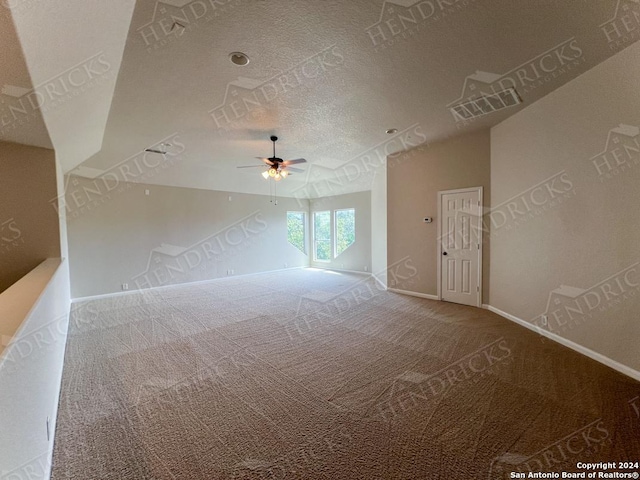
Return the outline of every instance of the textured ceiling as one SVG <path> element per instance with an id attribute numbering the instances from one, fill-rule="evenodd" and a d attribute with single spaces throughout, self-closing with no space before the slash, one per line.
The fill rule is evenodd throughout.
<path id="1" fill-rule="evenodd" d="M 103 44 L 122 42 L 122 29 L 129 28 L 123 56 L 118 75 L 101 149 L 73 172 L 92 177 L 108 171 L 131 181 L 268 194 L 268 185 L 255 169 L 237 170 L 235 166 L 254 164 L 253 157 L 271 155 L 270 134 L 280 136 L 278 156 L 285 158 L 305 157 L 309 161 L 307 173 L 293 176 L 278 185 L 280 194 L 310 196 L 367 189 L 375 166 L 386 154 L 495 124 L 611 56 L 637 38 L 622 35 L 625 28 L 639 28 L 640 6 L 638 0 L 540 0 L 533 2 L 522 0 L 348 0 L 197 0 L 137 1 L 129 24 L 126 8 L 92 6 L 68 12 L 69 22 L 81 24 L 72 34 L 80 36 L 85 49 L 79 59 L 101 50 Z M 455 117 L 448 108 L 460 101 L 514 85 L 524 103 L 468 122 Z M 47 123 L 56 147 L 60 136 L 84 143 L 84 137 L 69 130 L 84 128 L 93 145 L 101 134 L 99 122 L 86 126 L 80 113 Z M 139 153 L 164 141 L 173 145 L 164 159 Z M 244 51 L 252 61 L 243 68 L 230 63 L 228 53 Z M 106 87 L 94 104 L 103 111 L 108 97 Z M 47 46 L 41 40 L 29 42 L 27 53 Z M 393 127 L 400 131 L 391 137 L 384 132 Z M 95 24 L 83 17 L 94 14 Z M 322 182 L 331 182 L 331 188 L 322 188 Z"/>

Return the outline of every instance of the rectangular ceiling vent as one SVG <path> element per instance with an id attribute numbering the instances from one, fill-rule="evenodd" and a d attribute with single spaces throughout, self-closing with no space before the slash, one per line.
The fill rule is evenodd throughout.
<path id="1" fill-rule="evenodd" d="M 514 88 L 510 88 L 491 94 L 481 96 L 453 106 L 450 109 L 454 117 L 457 121 L 464 120 L 468 120 L 486 115 L 510 107 L 521 104 L 522 100 Z"/>

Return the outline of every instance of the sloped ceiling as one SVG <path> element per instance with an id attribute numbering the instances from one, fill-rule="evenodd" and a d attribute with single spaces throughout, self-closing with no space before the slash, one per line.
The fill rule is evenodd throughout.
<path id="1" fill-rule="evenodd" d="M 96 0 L 12 0 L 2 3 L 2 9 L 10 11 L 27 67 L 32 81 L 31 85 L 17 85 L 26 89 L 35 88 L 30 94 L 48 130 L 51 142 L 65 171 L 71 170 L 92 155 L 100 151 L 133 10 L 136 0 L 111 0 L 107 2 Z M 43 132 L 29 134 L 37 137 L 34 144 L 42 144 L 44 139 Z"/>
<path id="2" fill-rule="evenodd" d="M 47 148 L 52 148 L 52 144 L 40 109 L 37 106 L 33 92 L 33 85 L 27 65 L 9 9 L 0 7 L 0 42 L 5 48 L 0 49 L 0 140 L 4 141 L 24 144 Z"/>
<path id="3" fill-rule="evenodd" d="M 269 0 L 138 0 L 131 17 L 131 2 L 72 1 L 60 11 L 51 6 L 16 21 L 34 84 L 103 52 L 110 66 L 104 82 L 91 89 L 67 110 L 61 108 L 44 116 L 54 144 L 64 154 L 67 171 L 84 161 L 73 173 L 90 176 L 116 171 L 130 181 L 267 194 L 269 186 L 259 175 L 260 169 L 238 170 L 235 166 L 257 164 L 255 156 L 271 156 L 270 134 L 279 135 L 278 156 L 285 158 L 305 157 L 309 162 L 304 172 L 278 184 L 279 194 L 315 196 L 367 189 L 375 166 L 384 155 L 496 124 L 636 41 L 623 31 L 640 17 L 640 3 L 636 0 L 563 1 L 489 0 Z M 456 102 L 508 87 L 515 87 L 524 103 L 471 121 L 462 121 L 448 110 Z M 252 61 L 244 68 L 230 63 L 228 55 L 236 50 L 246 53 Z M 172 144 L 164 158 L 140 152 L 163 142 Z M 330 191 L 321 188 L 322 182 L 332 182 Z M 398 134 L 386 135 L 388 128 L 398 128 Z M 121 66 L 118 56 L 126 36 Z M 116 73 L 117 85 L 111 99 Z"/>

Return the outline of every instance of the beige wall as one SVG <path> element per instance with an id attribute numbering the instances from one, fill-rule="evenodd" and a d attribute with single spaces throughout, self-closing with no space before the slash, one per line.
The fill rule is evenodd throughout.
<path id="1" fill-rule="evenodd" d="M 437 195 L 438 191 L 479 186 L 484 187 L 484 203 L 488 205 L 490 194 L 490 135 L 488 129 L 412 150 L 394 158 L 390 157 L 387 172 L 387 210 L 388 266 L 395 265 L 407 257 L 417 271 L 406 279 L 389 279 L 389 287 L 430 295 L 437 295 Z M 485 241 L 483 252 L 483 296 L 488 299 L 489 277 L 489 250 Z M 434 221 L 430 224 L 423 223 L 423 217 L 433 217 Z"/>
<path id="2" fill-rule="evenodd" d="M 307 256 L 287 242 L 286 211 L 301 209 L 299 201 L 289 198 L 280 198 L 275 206 L 266 196 L 119 182 L 109 187 L 109 191 L 87 178 L 69 177 L 66 194 L 72 298 L 117 292 L 122 290 L 121 285 L 127 282 L 130 290 L 225 277 L 230 269 L 236 275 L 309 265 Z M 303 209 L 308 209 L 308 204 L 303 204 Z"/>
<path id="3" fill-rule="evenodd" d="M 371 191 L 365 191 L 310 200 L 310 222 L 314 211 L 333 210 L 339 209 L 355 208 L 355 219 L 356 235 L 355 242 L 340 255 L 329 262 L 313 262 L 313 255 L 310 255 L 311 265 L 320 268 L 338 269 L 365 272 L 371 272 Z"/>
<path id="4" fill-rule="evenodd" d="M 9 143 L 0 142 L 0 177 L 2 184 L 0 191 L 0 293 L 47 258 L 60 256 L 60 232 L 58 216 L 54 207 L 57 191 L 55 154 L 52 150 Z"/>
<path id="5" fill-rule="evenodd" d="M 637 264 L 640 260 L 640 148 L 634 127 L 640 126 L 640 100 L 636 85 L 640 77 L 640 44 L 636 43 L 492 129 L 491 175 L 492 179 L 492 204 L 497 228 L 493 227 L 491 246 L 491 306 L 530 322 L 635 369 L 640 370 L 639 342 L 640 338 L 640 269 Z M 539 316 L 546 312 L 550 322 L 545 326 Z M 630 126 L 614 131 L 621 123 Z"/>
<path id="6" fill-rule="evenodd" d="M 383 165 L 376 170 L 372 183 L 371 198 L 371 229 L 372 273 L 379 282 L 385 287 L 387 287 L 387 225 L 387 166 L 385 161 Z"/>

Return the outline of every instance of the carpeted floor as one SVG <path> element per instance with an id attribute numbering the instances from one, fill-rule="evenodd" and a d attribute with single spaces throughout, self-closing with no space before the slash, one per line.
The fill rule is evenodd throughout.
<path id="1" fill-rule="evenodd" d="M 640 460 L 640 384 L 489 312 L 479 309 L 382 292 L 369 277 L 309 270 L 292 271 L 234 278 L 74 304 L 66 355 L 55 444 L 53 479 L 430 479 L 455 480 L 509 478 L 509 472 L 576 470 L 576 461 Z"/>

